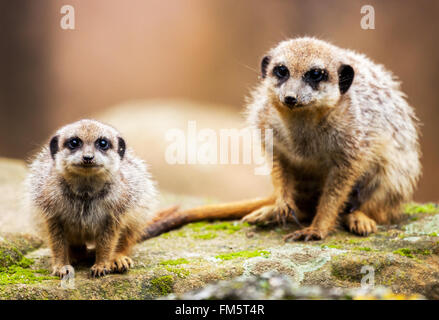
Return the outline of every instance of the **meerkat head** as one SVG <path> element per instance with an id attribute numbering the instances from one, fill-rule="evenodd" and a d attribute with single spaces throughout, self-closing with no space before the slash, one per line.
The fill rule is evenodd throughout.
<path id="1" fill-rule="evenodd" d="M 124 157 L 126 147 L 124 139 L 120 135 L 114 128 L 94 120 L 80 120 L 80 121 L 67 125 L 58 130 L 51 139 L 49 145 L 50 153 L 55 165 L 56 170 L 65 176 L 109 177 L 115 172 L 119 170 L 120 164 Z"/>
<path id="2" fill-rule="evenodd" d="M 319 106 L 332 107 L 336 106 L 342 96 L 349 90 L 354 78 L 354 70 L 350 65 L 343 63 L 343 56 L 338 48 L 323 41 L 311 38 L 300 38 L 282 42 L 278 46 L 271 50 L 268 55 L 263 58 L 261 64 L 262 80 L 268 84 L 270 100 L 277 106 L 286 107 L 292 110 Z"/>

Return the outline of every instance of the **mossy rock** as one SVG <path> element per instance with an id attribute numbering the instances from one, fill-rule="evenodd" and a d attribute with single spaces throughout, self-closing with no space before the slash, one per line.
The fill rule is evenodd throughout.
<path id="1" fill-rule="evenodd" d="M 39 238 L 35 236 L 31 235 L 21 234 L 0 234 L 0 268 L 6 268 L 16 264 L 24 259 L 24 254 L 38 248 L 42 245 L 43 241 Z"/>
<path id="2" fill-rule="evenodd" d="M 250 287 L 272 287 L 268 280 L 260 280 L 267 271 L 275 271 L 281 277 L 287 277 L 295 289 L 288 294 L 280 295 L 271 290 L 265 291 L 263 298 L 307 298 L 317 297 L 336 298 L 332 291 L 340 290 L 348 296 L 349 290 L 360 290 L 365 274 L 362 269 L 368 266 L 373 268 L 375 286 L 384 288 L 390 295 L 371 293 L 365 297 L 385 298 L 391 296 L 398 298 L 408 298 L 420 295 L 430 298 L 438 297 L 439 277 L 439 238 L 435 223 L 439 216 L 436 204 L 411 204 L 399 224 L 379 227 L 378 232 L 367 237 L 358 237 L 342 229 L 337 230 L 323 241 L 283 243 L 283 235 L 298 228 L 292 225 L 284 227 L 257 228 L 238 221 L 216 221 L 193 223 L 138 244 L 133 253 L 135 267 L 125 274 L 114 274 L 98 279 L 91 279 L 88 271 L 94 259 L 75 265 L 74 285 L 66 287 L 63 282 L 50 276 L 50 251 L 37 236 L 18 233 L 0 233 L 0 299 L 153 299 L 170 297 L 202 296 L 192 295 L 220 281 L 231 281 L 237 286 L 247 287 L 247 278 Z M 214 202 L 209 199 L 189 198 L 163 192 L 161 200 L 163 207 L 178 204 L 187 207 Z M 25 177 L 19 169 L 10 188 Z M 26 216 L 27 212 L 17 211 L 16 216 Z M 238 285 L 233 281 L 238 277 Z"/>

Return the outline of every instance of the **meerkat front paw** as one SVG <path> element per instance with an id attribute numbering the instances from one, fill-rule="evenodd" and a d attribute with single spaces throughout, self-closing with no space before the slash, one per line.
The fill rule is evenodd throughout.
<path id="1" fill-rule="evenodd" d="M 68 265 L 56 264 L 58 265 L 54 265 L 52 269 L 52 275 L 55 276 L 60 277 L 61 279 L 75 269 L 70 265 Z"/>
<path id="2" fill-rule="evenodd" d="M 300 240 L 306 241 L 313 240 L 320 240 L 326 237 L 327 233 L 325 231 L 311 227 L 307 227 L 289 234 L 284 237 L 284 241 L 286 242 L 289 240 L 297 241 Z"/>
<path id="3" fill-rule="evenodd" d="M 112 271 L 115 272 L 122 273 L 127 271 L 131 268 L 132 268 L 134 264 L 132 259 L 127 256 L 123 255 L 118 255 L 113 259 L 112 264 Z"/>
<path id="4" fill-rule="evenodd" d="M 361 211 L 355 211 L 345 216 L 344 220 L 347 227 L 351 232 L 359 235 L 366 236 L 377 231 L 376 222 Z"/>
<path id="5" fill-rule="evenodd" d="M 90 273 L 91 277 L 101 277 L 111 273 L 112 269 L 111 263 L 107 262 L 103 262 L 105 263 L 97 263 L 92 266 L 90 270 Z"/>

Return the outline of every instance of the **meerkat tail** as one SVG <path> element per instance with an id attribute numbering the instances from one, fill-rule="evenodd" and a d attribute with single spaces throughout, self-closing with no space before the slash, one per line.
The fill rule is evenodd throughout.
<path id="1" fill-rule="evenodd" d="M 156 213 L 153 219 L 148 222 L 140 241 L 143 241 L 157 236 L 161 234 L 176 228 L 186 223 L 184 220 L 184 216 L 179 214 L 178 209 L 179 209 L 178 205 L 170 208 L 160 211 Z"/>
<path id="2" fill-rule="evenodd" d="M 260 198 L 220 204 L 216 204 L 203 206 L 190 209 L 180 212 L 181 215 L 185 216 L 186 222 L 193 222 L 203 220 L 214 220 L 212 219 L 227 220 L 238 219 L 243 217 L 251 212 L 264 206 L 274 204 L 275 200 L 275 196 L 271 196 L 266 198 Z"/>
<path id="3" fill-rule="evenodd" d="M 240 201 L 228 203 L 208 205 L 185 210 L 179 212 L 178 207 L 174 207 L 158 212 L 154 218 L 147 226 L 141 241 L 151 238 L 189 223 L 204 220 L 226 220 L 239 219 L 256 210 L 264 206 L 274 204 L 275 200 L 274 195 L 266 198 L 260 198 Z"/>

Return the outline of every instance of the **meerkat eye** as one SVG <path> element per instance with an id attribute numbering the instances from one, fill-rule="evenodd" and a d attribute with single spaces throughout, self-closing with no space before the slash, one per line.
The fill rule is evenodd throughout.
<path id="1" fill-rule="evenodd" d="M 82 146 L 82 141 L 78 138 L 71 138 L 71 139 L 67 141 L 65 145 L 71 150 L 73 150 L 78 148 Z"/>
<path id="2" fill-rule="evenodd" d="M 110 148 L 110 144 L 108 140 L 104 138 L 101 138 L 97 140 L 96 143 L 97 148 L 98 148 L 105 151 L 106 150 Z"/>
<path id="3" fill-rule="evenodd" d="M 326 70 L 318 68 L 314 68 L 305 73 L 304 77 L 305 81 L 310 82 L 317 83 L 327 79 L 327 74 Z"/>
<path id="4" fill-rule="evenodd" d="M 273 68 L 273 72 L 274 76 L 278 78 L 280 80 L 284 80 L 288 78 L 290 74 L 288 69 L 286 66 L 282 65 L 279 65 Z"/>

